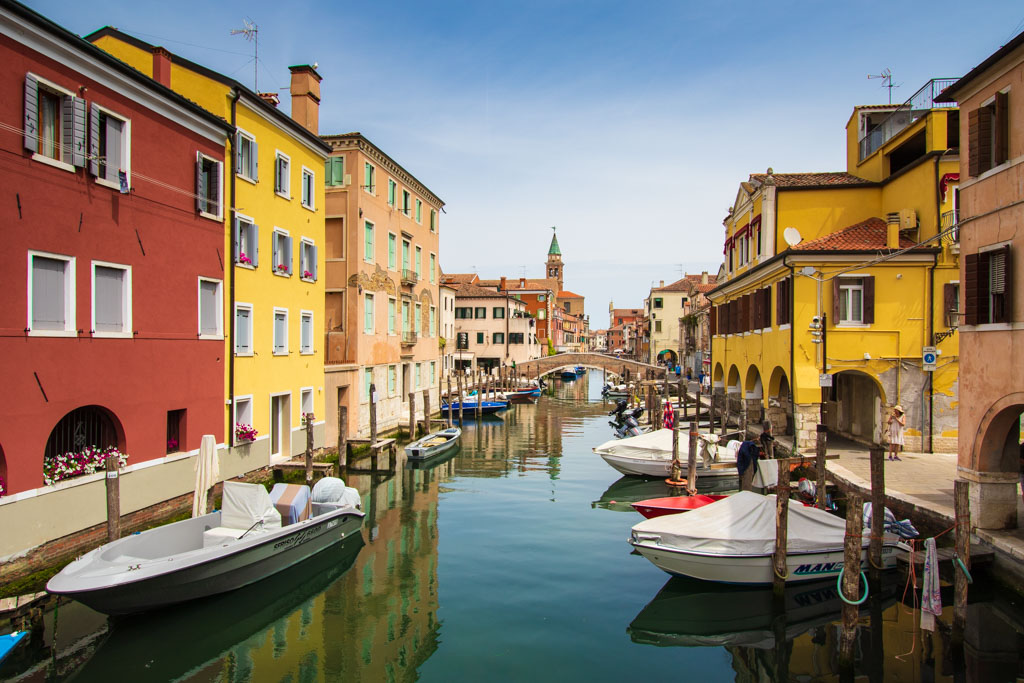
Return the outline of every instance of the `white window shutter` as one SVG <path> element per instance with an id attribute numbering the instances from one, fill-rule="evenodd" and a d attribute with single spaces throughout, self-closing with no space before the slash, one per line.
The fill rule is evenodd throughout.
<path id="1" fill-rule="evenodd" d="M 318 262 L 317 251 L 317 246 L 314 245 L 310 247 L 311 258 L 311 262 L 309 270 L 312 272 L 314 281 L 317 280 L 318 272 L 317 266 Z"/>
<path id="2" fill-rule="evenodd" d="M 26 75 L 25 84 L 24 123 L 24 147 L 33 152 L 38 152 L 39 148 L 38 111 L 38 81 L 33 75 Z"/>
<path id="3" fill-rule="evenodd" d="M 87 108 L 85 100 L 74 96 L 72 99 L 73 115 L 73 134 L 71 139 L 72 147 L 72 164 L 76 167 L 84 167 L 86 159 L 87 135 Z"/>
<path id="4" fill-rule="evenodd" d="M 252 224 L 250 229 L 251 237 L 251 244 L 252 254 L 249 255 L 252 261 L 253 268 L 258 267 L 259 247 L 259 238 L 258 225 Z"/>
<path id="5" fill-rule="evenodd" d="M 94 176 L 99 176 L 99 167 L 100 147 L 99 143 L 100 133 L 99 129 L 100 123 L 100 112 L 96 104 L 92 104 L 90 108 L 89 135 L 89 172 Z"/>
<path id="6" fill-rule="evenodd" d="M 203 176 L 202 159 L 201 153 L 197 151 L 195 168 L 196 180 L 195 188 L 196 196 L 196 210 L 201 212 L 205 210 L 204 203 L 206 189 Z"/>

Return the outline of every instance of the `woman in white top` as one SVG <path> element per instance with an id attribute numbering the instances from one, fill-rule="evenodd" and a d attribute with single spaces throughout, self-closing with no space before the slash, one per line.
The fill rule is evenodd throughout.
<path id="1" fill-rule="evenodd" d="M 901 405 L 897 405 L 893 408 L 893 412 L 888 419 L 887 427 L 889 442 L 889 449 L 888 460 L 893 461 L 898 461 L 902 459 L 897 455 L 900 449 L 904 444 L 904 431 L 906 420 L 904 412 Z"/>

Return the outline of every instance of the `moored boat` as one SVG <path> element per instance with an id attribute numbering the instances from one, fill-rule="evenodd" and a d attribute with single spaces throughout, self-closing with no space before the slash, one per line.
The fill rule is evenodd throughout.
<path id="1" fill-rule="evenodd" d="M 509 408 L 509 401 L 485 401 L 480 402 L 482 414 L 492 414 Z M 475 413 L 478 401 L 467 399 L 463 401 L 456 401 L 451 404 L 453 411 L 458 411 L 461 405 L 464 412 Z M 449 404 L 444 401 L 441 405 L 441 411 L 447 411 Z"/>
<path id="2" fill-rule="evenodd" d="M 459 427 L 451 427 L 428 435 L 404 447 L 408 459 L 421 460 L 442 454 L 457 446 L 462 432 Z"/>
<path id="3" fill-rule="evenodd" d="M 660 429 L 636 436 L 611 440 L 592 449 L 612 467 L 623 474 L 631 476 L 656 477 L 667 477 L 671 474 L 672 458 L 672 430 Z M 735 465 L 735 457 L 740 442 L 731 442 L 727 447 L 720 447 L 711 442 L 702 446 L 702 456 L 698 461 L 697 474 L 698 480 L 710 478 L 727 478 L 736 479 L 738 475 Z M 678 455 L 685 469 L 688 455 L 688 439 L 680 434 Z M 706 441 L 708 435 L 702 435 L 702 441 Z"/>
<path id="4" fill-rule="evenodd" d="M 632 507 L 643 516 L 648 519 L 665 515 L 674 514 L 695 510 L 726 497 L 725 495 L 715 495 L 697 494 L 695 495 L 683 495 L 648 499 L 631 503 Z"/>
<path id="5" fill-rule="evenodd" d="M 505 392 L 505 396 L 509 402 L 515 404 L 534 403 L 540 394 L 540 389 L 520 389 L 522 390 L 508 391 Z"/>
<path id="6" fill-rule="evenodd" d="M 281 514 L 263 485 L 224 481 L 222 510 L 162 526 L 107 543 L 70 563 L 47 583 L 48 592 L 71 597 L 98 611 L 111 615 L 142 612 L 239 588 L 287 569 L 360 530 L 364 514 L 359 509 L 359 491 L 346 487 L 340 479 L 324 478 L 317 483 L 309 506 L 295 523 L 283 525 Z"/>
<path id="7" fill-rule="evenodd" d="M 578 377 L 577 373 L 573 370 L 565 370 L 560 372 L 561 379 L 566 380 L 574 380 Z"/>

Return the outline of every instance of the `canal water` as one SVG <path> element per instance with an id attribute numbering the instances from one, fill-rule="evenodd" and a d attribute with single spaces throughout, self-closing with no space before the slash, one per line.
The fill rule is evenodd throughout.
<path id="1" fill-rule="evenodd" d="M 727 588 L 669 577 L 629 549 L 629 528 L 641 519 L 627 503 L 668 493 L 663 483 L 623 479 L 590 450 L 611 437 L 607 414 L 611 406 L 600 400 L 601 373 L 593 372 L 572 382 L 555 381 L 536 405 L 515 406 L 503 416 L 466 423 L 460 451 L 439 461 L 414 465 L 401 459 L 395 476 L 353 475 L 347 483 L 360 489 L 367 514 L 362 534 L 284 574 L 219 598 L 137 618 L 109 619 L 73 602 L 48 607 L 32 640 L 0 668 L 0 679 L 35 681 L 448 681 L 803 680 L 839 680 L 837 658 L 839 600 L 832 582 L 790 589 L 785 621 L 773 620 L 769 591 Z M 870 681 L 951 680 L 1012 681 L 1022 674 L 1022 607 L 1016 596 L 974 590 L 964 658 L 954 657 L 949 644 L 951 609 L 947 607 L 936 634 L 921 635 L 903 585 L 891 580 L 863 605 L 856 672 Z"/>

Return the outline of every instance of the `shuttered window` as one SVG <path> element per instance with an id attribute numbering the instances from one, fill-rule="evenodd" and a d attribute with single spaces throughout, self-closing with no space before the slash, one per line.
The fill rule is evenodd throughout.
<path id="1" fill-rule="evenodd" d="M 345 186 L 345 164 L 344 157 L 338 156 L 327 158 L 325 165 L 325 185 L 330 186 Z"/>
<path id="2" fill-rule="evenodd" d="M 316 206 L 315 201 L 315 173 L 311 170 L 303 167 L 301 173 L 301 202 L 302 206 L 311 210 L 315 210 Z"/>
<path id="3" fill-rule="evenodd" d="M 1008 160 L 1009 111 L 1008 106 L 1009 102 L 1007 93 L 996 93 L 992 102 L 968 113 L 968 167 L 970 176 L 975 177 Z"/>
<path id="4" fill-rule="evenodd" d="M 73 332 L 75 327 L 73 285 L 74 271 L 74 259 L 54 258 L 32 254 L 29 307 L 29 327 L 32 332 L 60 331 Z"/>
<path id="5" fill-rule="evenodd" d="M 259 260 L 258 240 L 258 226 L 252 223 L 250 219 L 238 216 L 235 220 L 235 236 L 234 257 L 235 263 L 256 268 Z"/>
<path id="6" fill-rule="evenodd" d="M 300 274 L 301 278 L 307 281 L 316 281 L 318 276 L 318 255 L 317 246 L 311 241 L 307 239 L 303 239 L 300 244 Z"/>
<path id="7" fill-rule="evenodd" d="M 306 354 L 313 353 L 314 349 L 313 342 L 313 314 L 308 312 L 302 312 L 300 319 L 300 353 Z"/>
<path id="8" fill-rule="evenodd" d="M 364 298 L 364 333 L 369 334 L 374 334 L 374 294 L 366 294 Z"/>
<path id="9" fill-rule="evenodd" d="M 965 256 L 965 323 L 971 325 L 994 323 L 1012 322 L 1012 295 L 1013 291 L 1012 258 L 1010 245 L 991 250 Z"/>
<path id="10" fill-rule="evenodd" d="M 943 304 L 941 324 L 949 328 L 957 327 L 959 322 L 958 318 L 959 308 L 959 283 L 945 283 L 943 286 Z"/>
<path id="11" fill-rule="evenodd" d="M 273 341 L 273 353 L 276 355 L 284 355 L 288 353 L 289 346 L 288 341 L 288 312 L 284 310 L 275 309 L 274 314 Z"/>
<path id="12" fill-rule="evenodd" d="M 792 323 L 791 312 L 790 308 L 792 281 L 789 277 L 776 283 L 776 323 L 780 326 Z"/>
<path id="13" fill-rule="evenodd" d="M 274 270 L 276 274 L 287 276 L 292 275 L 292 260 L 293 256 L 292 247 L 292 238 L 282 231 L 275 230 L 273 236 L 272 243 Z"/>
<path id="14" fill-rule="evenodd" d="M 83 167 L 86 163 L 87 139 L 87 106 L 85 100 L 74 96 L 30 73 L 26 75 L 24 87 L 23 140 L 25 148 L 44 157 L 64 162 L 76 167 Z"/>
<path id="15" fill-rule="evenodd" d="M 222 218 L 221 206 L 222 200 L 221 162 L 197 152 L 196 167 L 196 209 L 201 215 L 218 220 Z"/>
<path id="16" fill-rule="evenodd" d="M 221 322 L 222 318 L 220 314 L 221 308 L 221 281 L 199 279 L 199 334 L 204 337 L 222 337 Z"/>
<path id="17" fill-rule="evenodd" d="M 93 333 L 98 336 L 127 334 L 131 332 L 130 321 L 131 316 L 130 305 L 130 270 L 126 267 L 93 264 Z"/>
<path id="18" fill-rule="evenodd" d="M 275 192 L 283 197 L 290 198 L 290 158 L 278 151 L 275 156 Z"/>
<path id="19" fill-rule="evenodd" d="M 241 131 L 236 133 L 236 174 L 255 182 L 258 181 L 258 145 L 253 137 Z"/>
<path id="20" fill-rule="evenodd" d="M 395 299 L 389 297 L 388 302 L 388 334 L 392 335 L 395 334 L 396 328 L 397 303 Z"/>
<path id="21" fill-rule="evenodd" d="M 832 320 L 834 324 L 874 324 L 874 276 L 869 276 L 857 278 L 838 277 L 833 279 L 833 303 Z"/>
<path id="22" fill-rule="evenodd" d="M 364 225 L 364 260 L 370 263 L 374 263 L 374 224 L 368 221 L 366 221 Z"/>
<path id="23" fill-rule="evenodd" d="M 246 306 L 238 305 L 235 311 L 235 353 L 239 355 L 252 355 L 252 312 L 250 307 Z"/>

